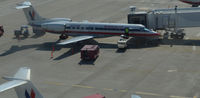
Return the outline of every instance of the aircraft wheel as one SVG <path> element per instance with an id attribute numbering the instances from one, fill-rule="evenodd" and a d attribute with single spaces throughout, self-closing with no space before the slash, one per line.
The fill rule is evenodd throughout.
<path id="1" fill-rule="evenodd" d="M 69 38 L 68 37 L 68 35 L 66 34 L 61 34 L 59 38 L 62 40 Z"/>

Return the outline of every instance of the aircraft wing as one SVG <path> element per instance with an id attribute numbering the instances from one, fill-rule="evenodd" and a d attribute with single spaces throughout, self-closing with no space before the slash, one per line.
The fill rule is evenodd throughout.
<path id="1" fill-rule="evenodd" d="M 0 92 L 2 92 L 10 89 L 24 84 L 28 82 L 27 81 L 21 80 L 13 80 L 8 82 L 7 82 L 1 85 L 0 86 Z"/>
<path id="2" fill-rule="evenodd" d="M 77 36 L 79 37 L 74 37 L 68 40 L 66 40 L 62 42 L 58 43 L 58 45 L 64 45 L 72 43 L 74 43 L 85 40 L 93 38 L 93 36 Z"/>

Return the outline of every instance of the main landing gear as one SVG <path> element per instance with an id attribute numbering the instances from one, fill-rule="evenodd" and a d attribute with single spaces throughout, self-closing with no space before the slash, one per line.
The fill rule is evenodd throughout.
<path id="1" fill-rule="evenodd" d="M 68 37 L 68 35 L 64 33 L 62 33 L 59 38 L 62 40 L 69 38 Z"/>

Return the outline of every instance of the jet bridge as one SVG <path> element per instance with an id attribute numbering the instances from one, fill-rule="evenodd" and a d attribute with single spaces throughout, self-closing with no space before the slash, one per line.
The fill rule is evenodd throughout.
<path id="1" fill-rule="evenodd" d="M 184 37 L 179 37 L 186 35 L 182 32 L 179 31 L 182 31 L 176 28 L 193 27 L 200 27 L 200 8 L 180 8 L 174 7 L 176 8 L 161 9 L 157 9 L 149 11 L 143 11 L 137 12 L 135 11 L 136 7 L 134 6 L 130 6 L 130 10 L 131 10 L 129 14 L 128 15 L 128 23 L 131 24 L 142 24 L 148 28 L 148 29 L 159 30 L 164 30 L 168 33 L 169 30 L 172 31 L 171 36 L 171 37 L 180 38 L 182 39 Z M 173 28 L 173 32 L 171 29 Z M 175 36 L 178 35 L 180 36 Z M 183 34 L 180 34 L 181 33 Z M 173 35 L 174 34 L 176 35 Z"/>

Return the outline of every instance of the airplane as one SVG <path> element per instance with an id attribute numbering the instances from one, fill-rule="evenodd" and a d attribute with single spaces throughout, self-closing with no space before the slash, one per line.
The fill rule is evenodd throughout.
<path id="1" fill-rule="evenodd" d="M 33 30 L 33 32 L 38 33 L 44 32 L 48 32 L 57 34 L 61 34 L 60 37 L 60 39 L 67 39 L 69 35 L 70 36 L 76 36 L 68 40 L 66 40 L 60 43 L 57 44 L 62 45 L 64 45 L 81 41 L 94 38 L 95 37 L 115 36 L 121 35 L 122 36 L 126 36 L 125 38 L 129 37 L 129 36 L 137 38 L 141 38 L 154 39 L 158 38 L 160 35 L 160 34 L 154 31 L 148 29 L 144 26 L 140 24 L 131 24 L 111 23 L 107 23 L 87 22 L 73 22 L 71 19 L 67 18 L 52 18 L 48 19 L 46 18 L 42 18 L 34 9 L 31 3 L 32 2 L 27 1 L 17 5 L 16 9 L 23 9 L 25 15 L 28 22 L 28 25 L 32 26 Z"/>
<path id="2" fill-rule="evenodd" d="M 198 7 L 200 4 L 200 0 L 179 0 L 182 2 L 187 3 L 192 5 L 192 7 Z"/>
<path id="3" fill-rule="evenodd" d="M 16 74 L 15 73 L 14 77 L 2 77 L 6 80 L 7 80 L 9 81 L 0 85 L 0 92 L 3 92 L 8 90 L 14 88 L 16 93 L 18 97 L 19 98 L 43 98 L 43 97 L 39 91 L 37 89 L 32 83 L 30 80 L 31 71 L 30 68 L 25 67 L 21 67 L 23 68 L 20 68 Z"/>

